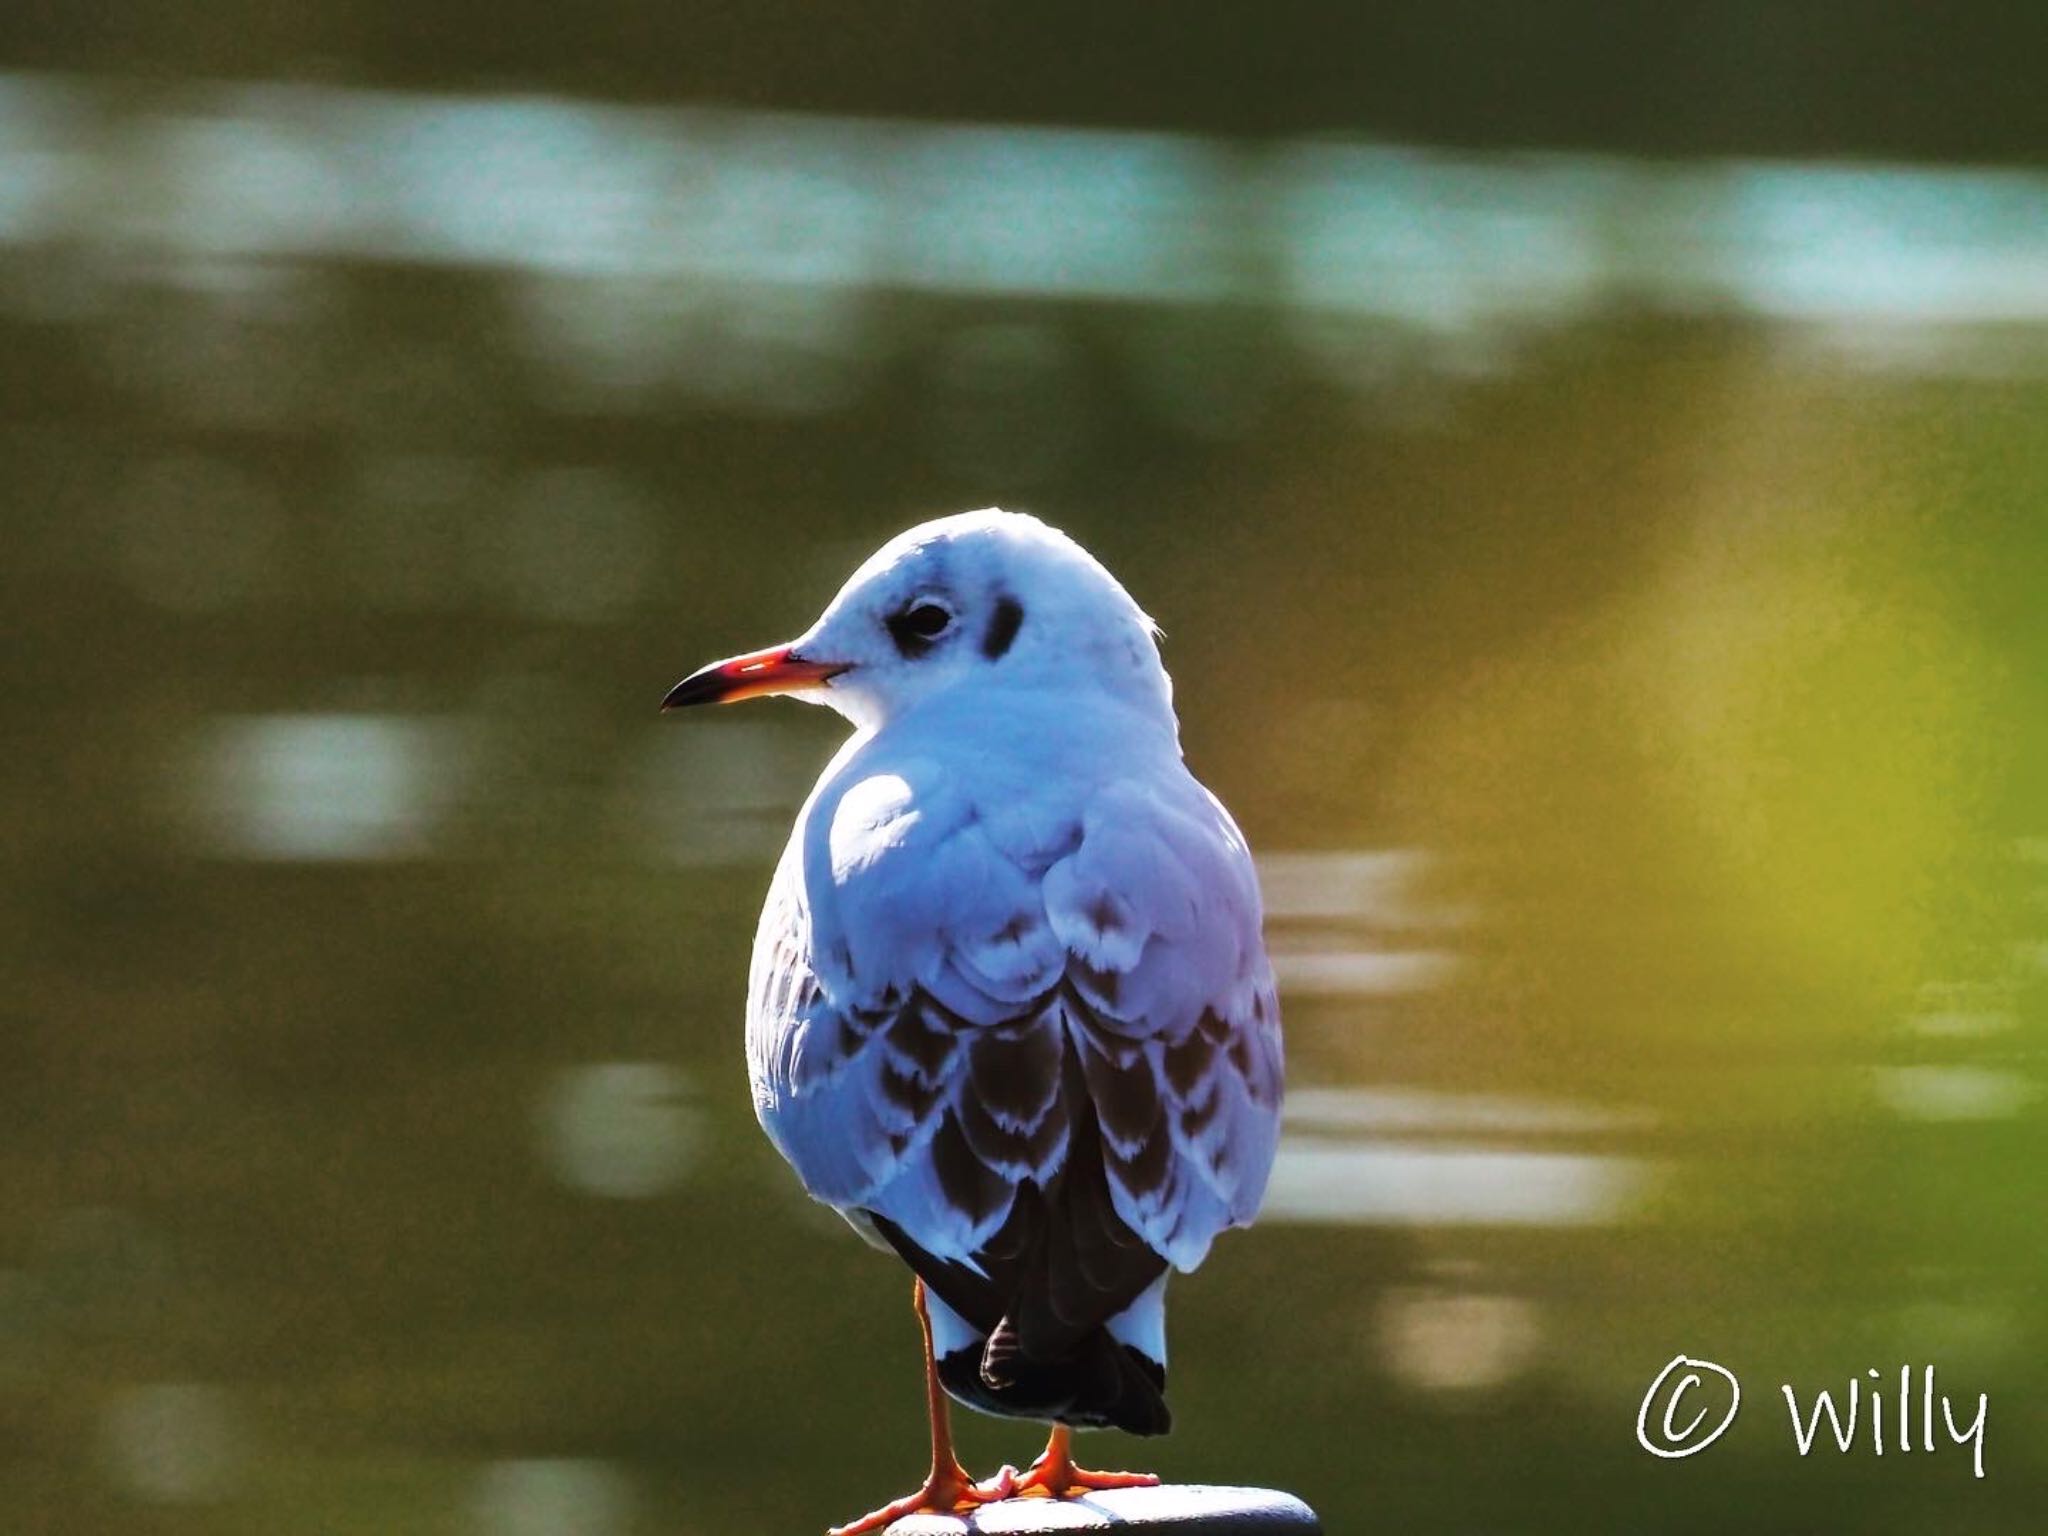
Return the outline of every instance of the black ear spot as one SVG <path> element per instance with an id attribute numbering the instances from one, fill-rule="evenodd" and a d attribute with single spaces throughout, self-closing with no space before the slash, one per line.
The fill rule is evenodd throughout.
<path id="1" fill-rule="evenodd" d="M 997 599 L 991 619 L 982 639 L 980 647 L 983 655 L 991 660 L 999 659 L 1010 649 L 1020 629 L 1025 614 L 1021 603 L 1010 594 L 1004 594 Z"/>

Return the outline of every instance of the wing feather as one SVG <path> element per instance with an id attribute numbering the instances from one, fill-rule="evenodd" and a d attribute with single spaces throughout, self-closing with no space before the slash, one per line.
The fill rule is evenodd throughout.
<path id="1" fill-rule="evenodd" d="M 1086 794 L 1020 793 L 981 807 L 931 760 L 900 759 L 881 772 L 855 757 L 821 783 L 780 863 L 757 937 L 749 1006 L 749 1060 L 759 1118 L 814 1196 L 843 1209 L 875 1212 L 934 1258 L 976 1271 L 1028 1187 L 1054 1188 L 1081 1115 L 1096 1129 L 1113 1214 L 1155 1254 L 1185 1271 L 1200 1263 L 1216 1233 L 1256 1214 L 1276 1144 L 1281 1082 L 1280 1032 L 1250 857 L 1227 812 L 1183 770 L 1168 780 L 1112 779 Z"/>

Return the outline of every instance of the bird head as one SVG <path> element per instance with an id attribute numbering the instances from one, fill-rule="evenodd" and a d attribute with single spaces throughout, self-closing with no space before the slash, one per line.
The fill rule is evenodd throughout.
<path id="1" fill-rule="evenodd" d="M 888 542 L 856 570 L 816 622 L 794 641 L 712 663 L 678 683 L 664 699 L 663 710 L 784 693 L 833 708 L 860 727 L 879 727 L 929 699 L 954 690 L 1099 690 L 1172 721 L 1170 683 L 1157 655 L 1156 627 L 1109 572 L 1071 538 L 1032 516 L 987 509 L 921 523 Z"/>

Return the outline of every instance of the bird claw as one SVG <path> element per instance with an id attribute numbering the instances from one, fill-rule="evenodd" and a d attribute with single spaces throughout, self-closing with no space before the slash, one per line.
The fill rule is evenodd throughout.
<path id="1" fill-rule="evenodd" d="M 998 1502 L 1016 1495 L 1019 1488 L 1019 1470 L 1012 1465 L 1005 1462 L 994 1475 L 974 1485 L 976 1493 L 981 1496 L 982 1502 Z"/>
<path id="2" fill-rule="evenodd" d="M 1157 1474 L 1127 1471 L 1096 1471 L 1080 1468 L 1071 1468 L 1063 1492 L 1082 1491 L 1094 1491 L 1120 1488 L 1157 1487 L 1162 1481 Z"/>

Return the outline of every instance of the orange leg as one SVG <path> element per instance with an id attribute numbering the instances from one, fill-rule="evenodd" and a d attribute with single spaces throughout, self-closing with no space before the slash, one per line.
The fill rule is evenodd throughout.
<path id="1" fill-rule="evenodd" d="M 949 1405 L 937 1375 L 929 1314 L 922 1279 L 914 1281 L 913 1302 L 921 1327 L 931 1438 L 931 1469 L 922 1487 L 916 1492 L 877 1509 L 855 1521 L 828 1531 L 828 1536 L 856 1536 L 880 1530 L 902 1517 L 922 1510 L 955 1513 L 1004 1497 L 1010 1490 L 1009 1480 L 1000 1476 L 986 1486 L 977 1486 L 961 1467 L 954 1452 L 950 1429 Z"/>
<path id="2" fill-rule="evenodd" d="M 999 1477 L 993 1485 L 983 1485 L 985 1490 L 1000 1486 L 1008 1493 L 1021 1494 L 1034 1493 L 1053 1498 L 1067 1497 L 1084 1492 L 1116 1488 L 1155 1486 L 1161 1481 L 1156 1474 L 1119 1471 L 1093 1471 L 1077 1467 L 1072 1458 L 1072 1432 L 1070 1426 L 1055 1423 L 1052 1428 L 1046 1450 L 1027 1470 L 1013 1478 Z"/>

